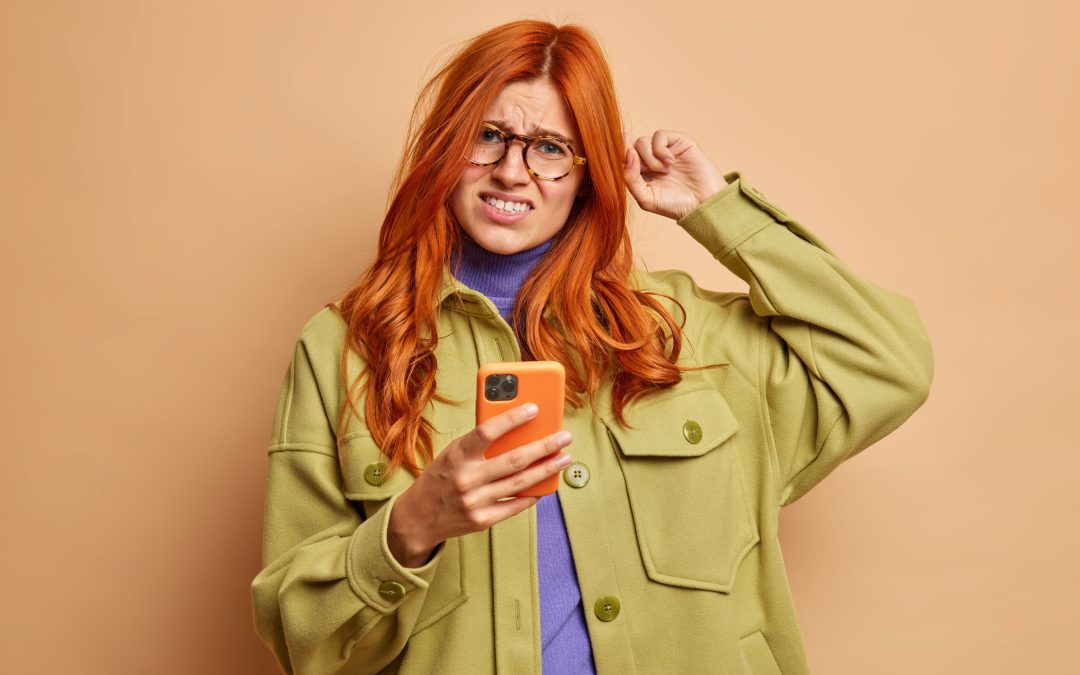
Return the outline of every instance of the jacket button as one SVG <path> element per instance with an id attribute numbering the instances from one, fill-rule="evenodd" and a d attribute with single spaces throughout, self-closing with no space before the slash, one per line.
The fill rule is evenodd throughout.
<path id="1" fill-rule="evenodd" d="M 618 615 L 620 611 L 620 603 L 617 597 L 609 595 L 605 595 L 597 599 L 594 605 L 594 612 L 598 619 L 605 622 L 609 622 L 615 619 Z"/>
<path id="2" fill-rule="evenodd" d="M 687 441 L 692 444 L 696 444 L 700 442 L 702 438 L 702 430 L 700 424 L 693 420 L 687 420 L 683 426 L 683 434 Z"/>
<path id="3" fill-rule="evenodd" d="M 388 601 L 393 602 L 402 598 L 405 594 L 405 590 L 403 585 L 396 581 L 384 581 L 379 587 L 379 595 Z"/>
<path id="4" fill-rule="evenodd" d="M 365 470 L 364 477 L 366 482 L 373 486 L 381 486 L 388 480 L 387 465 L 381 462 L 369 464 Z"/>
<path id="5" fill-rule="evenodd" d="M 575 461 L 568 466 L 563 472 L 563 476 L 566 483 L 570 486 L 576 488 L 581 488 L 588 484 L 590 477 L 590 471 L 586 464 L 579 461 Z"/>

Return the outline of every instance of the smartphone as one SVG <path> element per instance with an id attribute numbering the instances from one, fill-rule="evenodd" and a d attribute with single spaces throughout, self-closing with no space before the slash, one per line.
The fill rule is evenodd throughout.
<path id="1" fill-rule="evenodd" d="M 477 424 L 512 408 L 532 402 L 539 407 L 537 416 L 496 439 L 485 451 L 485 457 L 490 458 L 560 431 L 563 424 L 565 371 L 561 363 L 554 361 L 531 361 L 527 362 L 494 362 L 479 367 L 477 378 L 476 419 Z M 558 487 L 559 474 L 557 473 L 515 495 L 540 497 L 554 493 Z M 535 462 L 533 466 L 549 459 L 549 455 Z"/>

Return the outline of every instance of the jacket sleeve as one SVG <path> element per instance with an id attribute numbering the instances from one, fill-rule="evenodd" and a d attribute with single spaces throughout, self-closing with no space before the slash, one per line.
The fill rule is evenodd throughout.
<path id="1" fill-rule="evenodd" d="M 928 397 L 934 369 L 931 344 L 914 305 L 907 297 L 876 285 L 855 273 L 819 238 L 767 200 L 760 191 L 747 185 L 737 171 L 724 176 L 730 184 L 677 222 L 727 268 L 749 284 L 748 294 L 741 294 L 752 310 L 743 314 L 760 325 L 757 375 L 763 396 L 762 413 L 778 469 L 780 506 L 794 502 L 833 471 L 839 464 L 886 436 L 914 413 Z M 709 341 L 707 319 L 702 340 Z M 729 301 L 733 294 L 716 294 Z"/>
<path id="2" fill-rule="evenodd" d="M 306 343 L 302 335 L 286 373 L 275 412 L 265 496 L 262 568 L 250 586 L 256 632 L 272 649 L 285 673 L 371 673 L 380 671 L 402 651 L 416 621 L 425 594 L 441 558 L 443 547 L 421 568 L 404 568 L 394 557 L 387 546 L 387 525 L 396 495 L 366 521 L 355 504 L 345 498 L 333 427 L 321 391 L 328 391 L 337 366 L 325 364 L 333 350 Z M 323 372 L 322 382 L 317 381 L 315 370 Z"/>

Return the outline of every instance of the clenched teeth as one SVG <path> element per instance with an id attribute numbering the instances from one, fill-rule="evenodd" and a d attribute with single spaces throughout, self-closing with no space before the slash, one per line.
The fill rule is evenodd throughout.
<path id="1" fill-rule="evenodd" d="M 484 201 L 496 208 L 507 212 L 512 213 L 527 211 L 533 208 L 527 204 L 523 203 L 512 202 L 506 201 L 492 197 L 485 197 Z"/>

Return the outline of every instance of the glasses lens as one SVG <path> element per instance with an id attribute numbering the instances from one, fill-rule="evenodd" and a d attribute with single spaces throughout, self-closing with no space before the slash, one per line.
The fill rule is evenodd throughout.
<path id="1" fill-rule="evenodd" d="M 568 145 L 555 138 L 541 138 L 534 141 L 529 147 L 527 153 L 527 163 L 534 172 L 546 178 L 558 178 L 568 173 L 573 165 L 574 157 Z"/>
<path id="2" fill-rule="evenodd" d="M 478 132 L 469 155 L 469 160 L 479 164 L 487 164 L 499 161 L 506 149 L 505 141 L 497 131 L 487 127 L 481 127 Z"/>

